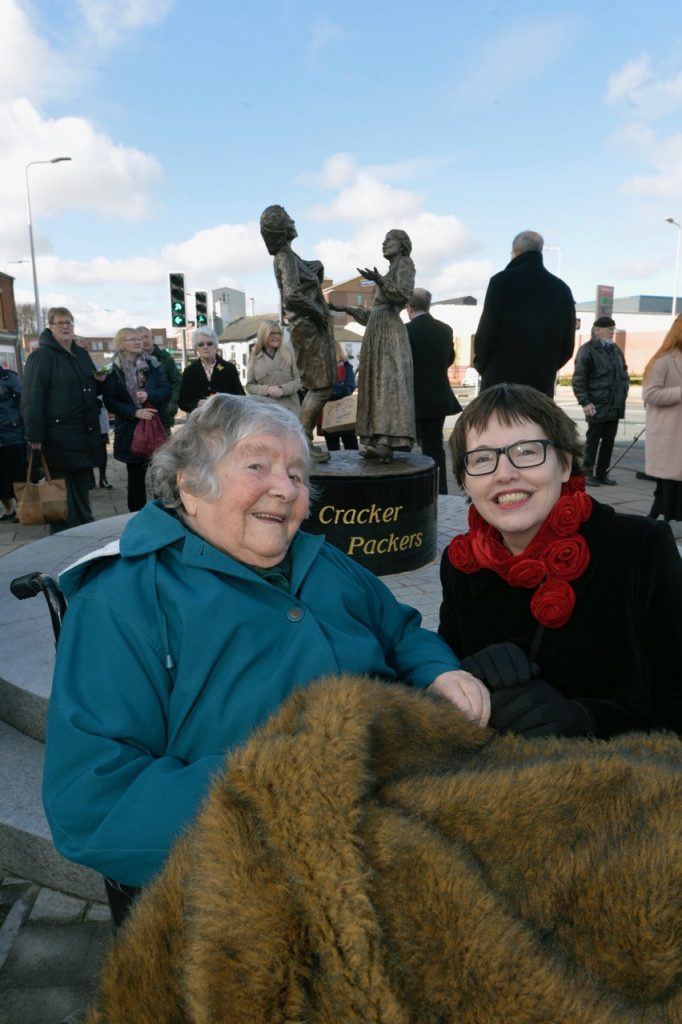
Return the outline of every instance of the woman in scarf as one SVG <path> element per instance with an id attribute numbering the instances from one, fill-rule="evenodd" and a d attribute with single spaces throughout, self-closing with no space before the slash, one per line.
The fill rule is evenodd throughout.
<path id="1" fill-rule="evenodd" d="M 114 337 L 115 354 L 111 371 L 104 382 L 103 397 L 106 408 L 115 415 L 114 436 L 114 458 L 126 464 L 128 477 L 128 509 L 132 512 L 141 510 L 147 501 L 145 479 L 149 460 L 133 453 L 131 449 L 136 426 L 139 420 L 150 420 L 161 413 L 171 395 L 171 387 L 157 362 L 149 359 L 143 353 L 141 339 L 134 328 L 126 327 L 119 330 Z"/>
<path id="2" fill-rule="evenodd" d="M 669 526 L 646 517 L 621 514 L 586 495 L 576 425 L 549 397 L 525 385 L 501 384 L 484 391 L 461 413 L 450 440 L 454 473 L 471 501 L 468 532 L 455 537 L 443 555 L 440 572 L 443 590 L 439 632 L 463 659 L 461 666 L 485 682 L 491 692 L 491 727 L 523 735 L 591 736 L 606 739 L 628 731 L 682 730 L 682 635 L 679 628 L 679 610 L 682 605 L 682 562 Z"/>

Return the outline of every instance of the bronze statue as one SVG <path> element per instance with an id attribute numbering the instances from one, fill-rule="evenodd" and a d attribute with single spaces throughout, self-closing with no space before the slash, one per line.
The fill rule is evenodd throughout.
<path id="1" fill-rule="evenodd" d="M 331 397 L 333 384 L 336 379 L 336 360 L 333 327 L 328 307 L 322 295 L 323 266 L 320 262 L 302 260 L 292 249 L 290 243 L 297 235 L 294 222 L 283 207 L 274 204 L 264 210 L 260 219 L 261 234 L 269 252 L 274 258 L 274 270 L 283 308 L 286 315 L 296 356 L 296 361 L 302 383 L 308 390 L 301 408 L 301 420 L 307 436 L 313 458 L 320 462 L 329 460 L 329 453 L 313 447 L 313 432 L 324 404 Z"/>
<path id="2" fill-rule="evenodd" d="M 385 237 L 382 251 L 389 264 L 388 272 L 382 276 L 376 268 L 357 268 L 360 275 L 378 285 L 372 311 L 359 307 L 328 305 L 332 310 L 346 313 L 358 322 L 366 325 L 360 356 L 356 431 L 365 447 L 361 452 L 364 457 L 390 463 L 395 449 L 410 450 L 416 439 L 413 386 L 413 366 L 407 331 L 399 316 L 414 288 L 415 268 L 411 258 L 411 242 L 404 230 L 392 229 Z"/>

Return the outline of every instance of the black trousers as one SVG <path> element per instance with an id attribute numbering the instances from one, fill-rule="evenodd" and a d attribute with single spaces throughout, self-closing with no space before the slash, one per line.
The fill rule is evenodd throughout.
<path id="1" fill-rule="evenodd" d="M 90 503 L 90 484 L 92 469 L 88 468 L 68 471 L 50 468 L 52 475 L 56 477 L 64 477 L 66 482 L 68 509 L 67 519 L 59 523 L 53 523 L 49 525 L 49 534 L 55 534 L 73 527 L 94 521 Z"/>
<path id="2" fill-rule="evenodd" d="M 420 418 L 416 423 L 417 433 L 423 454 L 433 459 L 439 470 L 439 480 L 438 493 L 444 495 L 448 493 L 445 453 L 443 443 L 443 430 L 445 417 Z"/>
<path id="3" fill-rule="evenodd" d="M 618 419 L 595 423 L 588 421 L 584 458 L 584 466 L 598 478 L 606 476 L 610 465 L 613 448 L 618 425 Z"/>
<path id="4" fill-rule="evenodd" d="M 127 473 L 128 477 L 127 498 L 128 508 L 130 512 L 138 511 L 143 508 L 147 500 L 145 480 L 147 470 L 149 463 L 144 461 L 143 463 L 127 463 Z"/>
<path id="5" fill-rule="evenodd" d="M 137 887 L 124 885 L 104 876 L 104 883 L 114 932 L 118 931 L 128 915 L 134 902 L 141 890 Z"/>
<path id="6" fill-rule="evenodd" d="M 343 446 L 345 450 L 358 450 L 359 447 L 357 435 L 353 431 L 335 432 L 331 433 L 323 432 L 323 434 L 328 451 L 340 451 L 340 442 L 343 442 Z"/>

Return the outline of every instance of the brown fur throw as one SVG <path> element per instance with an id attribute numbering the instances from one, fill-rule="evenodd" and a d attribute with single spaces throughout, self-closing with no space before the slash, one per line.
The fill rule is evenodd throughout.
<path id="1" fill-rule="evenodd" d="M 672 735 L 630 735 L 608 742 L 502 737 L 469 724 L 452 706 L 422 693 L 357 677 L 328 679 L 295 693 L 272 719 L 229 759 L 196 821 L 176 846 L 160 876 L 148 888 L 109 956 L 88 1024 L 651 1024 L 682 1023 L 682 862 L 680 836 L 682 741 Z"/>

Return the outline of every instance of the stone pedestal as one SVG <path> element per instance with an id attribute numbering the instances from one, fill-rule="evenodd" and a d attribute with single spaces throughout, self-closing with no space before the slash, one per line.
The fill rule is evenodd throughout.
<path id="1" fill-rule="evenodd" d="M 430 562 L 436 556 L 437 538 L 437 468 L 430 458 L 414 453 L 396 453 L 392 463 L 386 464 L 363 459 L 358 452 L 333 452 L 329 462 L 315 465 L 311 481 L 311 515 L 301 528 L 307 532 L 324 535 L 330 543 L 379 576 L 414 570 Z"/>

